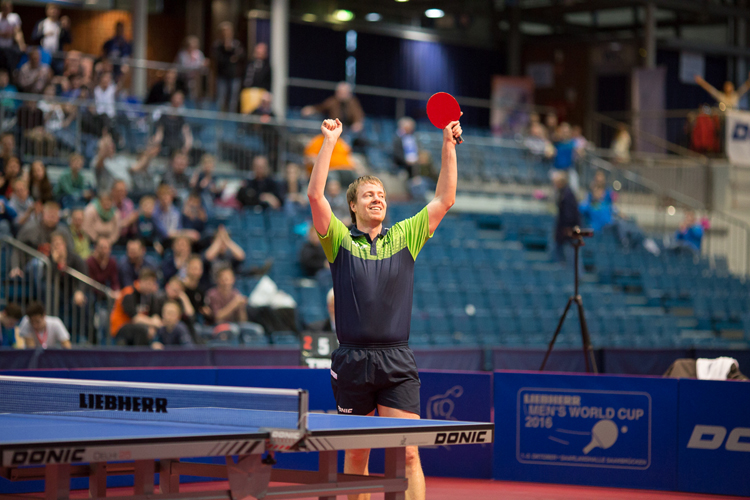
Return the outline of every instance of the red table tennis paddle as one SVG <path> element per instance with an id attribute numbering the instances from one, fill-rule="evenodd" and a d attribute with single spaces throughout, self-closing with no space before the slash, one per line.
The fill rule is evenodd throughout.
<path id="1" fill-rule="evenodd" d="M 444 92 L 439 92 L 432 95 L 427 102 L 427 114 L 430 121 L 434 126 L 440 129 L 444 129 L 450 122 L 459 120 L 461 113 L 460 106 L 453 96 Z M 457 136 L 456 140 L 459 144 L 463 142 L 461 136 Z"/>

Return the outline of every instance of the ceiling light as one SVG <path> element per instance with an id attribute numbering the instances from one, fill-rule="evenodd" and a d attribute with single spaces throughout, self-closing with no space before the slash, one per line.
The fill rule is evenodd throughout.
<path id="1" fill-rule="evenodd" d="M 403 2 L 407 2 L 409 0 L 396 0 L 396 2 L 403 3 Z"/>
<path id="2" fill-rule="evenodd" d="M 305 13 L 307 14 L 302 15 L 301 19 L 306 22 L 314 22 L 317 20 L 317 16 L 315 14 L 309 13 Z"/>
<path id="3" fill-rule="evenodd" d="M 365 20 L 371 22 L 376 22 L 381 20 L 382 16 L 378 13 L 372 12 L 374 13 L 369 13 L 365 16 Z"/>
<path id="4" fill-rule="evenodd" d="M 432 8 L 425 11 L 425 15 L 426 17 L 434 19 L 441 18 L 444 16 L 444 11 L 440 9 L 434 8 Z"/>
<path id="5" fill-rule="evenodd" d="M 334 11 L 333 16 L 335 20 L 342 22 L 346 22 L 351 20 L 354 18 L 354 14 L 350 11 L 341 9 Z"/>

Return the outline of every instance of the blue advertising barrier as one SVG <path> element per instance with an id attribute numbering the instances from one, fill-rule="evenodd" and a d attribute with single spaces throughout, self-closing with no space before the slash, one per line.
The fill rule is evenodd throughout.
<path id="1" fill-rule="evenodd" d="M 682 379 L 679 385 L 678 466 L 678 489 L 682 491 L 731 495 L 750 497 L 750 384 L 738 382 L 690 380 Z"/>
<path id="2" fill-rule="evenodd" d="M 677 458 L 675 425 L 677 418 L 677 380 L 667 379 L 518 372 L 495 372 L 494 395 L 496 435 L 494 458 L 494 479 L 575 484 L 597 486 L 674 490 L 677 485 Z"/>

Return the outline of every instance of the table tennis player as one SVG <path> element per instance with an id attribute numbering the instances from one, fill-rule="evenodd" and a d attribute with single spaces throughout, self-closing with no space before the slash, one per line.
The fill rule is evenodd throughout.
<path id="1" fill-rule="evenodd" d="M 351 184 L 347 191 L 347 200 L 353 225 L 350 229 L 334 216 L 324 193 L 332 152 L 343 128 L 340 120 L 324 120 L 321 129 L 324 139 L 312 171 L 308 192 L 314 225 L 330 265 L 336 302 L 335 315 L 336 333 L 341 347 L 332 353 L 331 381 L 339 414 L 374 415 L 376 408 L 380 416 L 420 419 L 419 377 L 413 353 L 408 345 L 413 295 L 414 262 L 419 252 L 455 201 L 457 179 L 456 138 L 461 136 L 461 127 L 458 121 L 451 122 L 443 129 L 442 164 L 434 199 L 416 215 L 387 228 L 383 226 L 387 208 L 386 195 L 382 182 L 375 176 L 362 176 Z M 409 447 L 406 452 L 406 475 L 409 481 L 406 498 L 412 500 L 425 499 L 425 484 L 417 447 Z M 344 473 L 368 474 L 369 449 L 346 450 Z M 363 500 L 370 495 L 355 495 L 348 498 Z"/>

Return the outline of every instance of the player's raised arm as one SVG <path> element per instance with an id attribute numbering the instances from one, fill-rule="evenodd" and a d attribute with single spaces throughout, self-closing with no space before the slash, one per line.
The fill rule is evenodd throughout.
<path id="1" fill-rule="evenodd" d="M 446 126 L 443 130 L 443 142 L 441 156 L 441 168 L 438 180 L 434 199 L 427 205 L 429 220 L 429 229 L 431 235 L 434 232 L 445 215 L 455 202 L 457 183 L 457 178 L 456 137 L 462 136 L 462 130 L 459 121 L 453 121 Z"/>
<path id="2" fill-rule="evenodd" d="M 325 235 L 328 231 L 332 213 L 330 205 L 324 194 L 331 158 L 335 144 L 343 129 L 341 122 L 337 118 L 336 120 L 326 119 L 321 126 L 321 131 L 324 137 L 324 140 L 314 165 L 311 175 L 308 187 L 308 193 L 314 226 L 319 234 Z"/>

